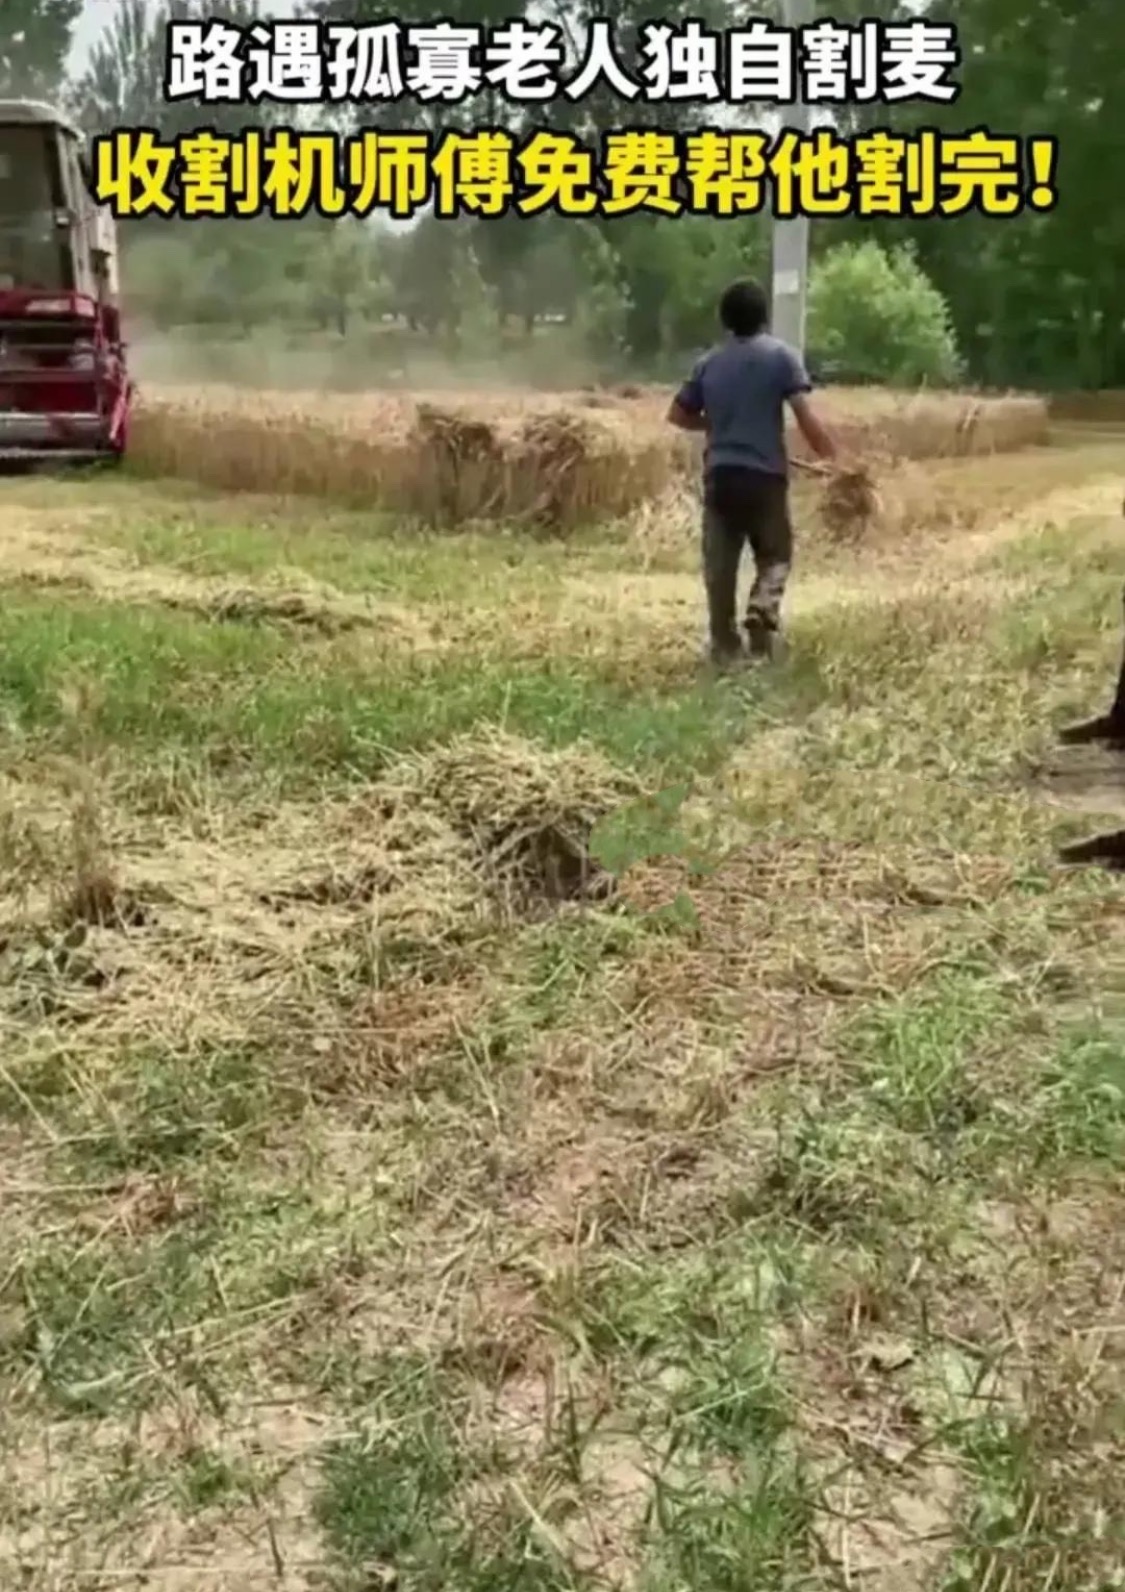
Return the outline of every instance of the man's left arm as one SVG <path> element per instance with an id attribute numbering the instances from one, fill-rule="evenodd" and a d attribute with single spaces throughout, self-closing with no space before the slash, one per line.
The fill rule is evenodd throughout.
<path id="1" fill-rule="evenodd" d="M 691 432 L 704 432 L 707 428 L 702 382 L 703 361 L 700 361 L 673 398 L 666 416 L 668 423 L 681 430 Z"/>

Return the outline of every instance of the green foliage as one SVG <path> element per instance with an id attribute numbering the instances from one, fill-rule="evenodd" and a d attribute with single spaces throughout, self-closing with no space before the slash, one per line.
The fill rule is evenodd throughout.
<path id="1" fill-rule="evenodd" d="M 350 335 L 391 313 L 428 338 L 442 354 L 476 358 L 529 344 L 544 319 L 564 321 L 571 351 L 609 374 L 627 360 L 640 369 L 662 372 L 719 336 L 715 305 L 724 286 L 738 276 L 768 274 L 768 231 L 758 219 L 719 225 L 703 218 L 627 221 L 604 227 L 551 217 L 490 223 L 425 219 L 409 230 L 394 232 L 367 224 L 313 219 L 297 223 L 258 221 L 143 225 L 125 232 L 127 282 L 133 309 L 161 328 L 190 325 Z M 951 382 L 960 370 L 946 305 L 905 247 L 887 252 L 869 243 L 838 246 L 814 263 L 810 302 L 810 342 L 820 356 L 847 376 L 905 384 Z"/>
<path id="2" fill-rule="evenodd" d="M 766 231 L 757 218 L 720 224 L 702 217 L 667 219 L 641 215 L 613 221 L 598 229 L 600 244 L 600 283 L 613 307 L 616 337 L 634 361 L 645 365 L 712 342 L 717 334 L 716 307 L 719 294 L 731 279 L 765 270 L 767 251 Z"/>
<path id="3" fill-rule="evenodd" d="M 1049 215 L 1027 214 L 999 222 L 980 215 L 904 222 L 848 223 L 852 236 L 877 234 L 883 242 L 912 238 L 924 269 L 949 302 L 962 353 L 974 377 L 996 385 L 1125 386 L 1125 320 L 1121 315 L 1119 280 L 1125 249 L 1125 218 L 1112 193 L 1125 99 L 1125 8 L 1111 0 L 1026 5 L 1023 0 L 960 0 L 955 16 L 965 55 L 959 73 L 963 91 L 953 105 L 910 104 L 865 107 L 870 122 L 904 131 L 923 124 L 954 133 L 983 126 L 1007 134 L 1051 134 L 1059 142 L 1059 203 Z M 940 18 L 943 9 L 933 1 L 925 8 Z M 1082 40 L 1097 40 L 1097 48 L 1083 47 Z"/>
<path id="4" fill-rule="evenodd" d="M 907 385 L 922 383 L 947 384 L 956 380 L 961 366 L 947 306 L 906 245 L 886 252 L 873 239 L 858 245 L 844 244 L 829 252 L 812 270 L 809 295 L 809 346 L 847 378 Z"/>
<path id="5" fill-rule="evenodd" d="M 494 293 L 497 311 L 506 318 L 519 318 L 530 329 L 536 317 L 549 314 L 571 318 L 581 306 L 596 263 L 587 243 L 593 231 L 588 225 L 551 215 L 527 219 L 513 213 L 473 228 L 473 250 L 484 278 Z"/>
<path id="6" fill-rule="evenodd" d="M 495 348 L 500 326 L 495 294 L 484 278 L 471 236 L 457 239 L 458 246 L 452 253 L 449 286 L 449 326 L 454 349 L 470 353 L 485 353 Z"/>
<path id="7" fill-rule="evenodd" d="M 324 222 L 314 218 L 296 225 L 263 218 L 250 221 L 167 224 L 123 229 L 130 308 L 162 330 L 187 325 L 233 326 L 247 332 L 265 326 L 334 330 L 345 336 L 357 319 L 381 315 L 391 297 L 378 237 L 369 226 L 352 221 Z"/>
<path id="8" fill-rule="evenodd" d="M 343 336 L 351 329 L 352 320 L 380 315 L 387 305 L 389 290 L 378 245 L 370 227 L 358 221 L 322 222 L 314 229 L 302 229 L 307 244 L 302 256 L 290 261 L 285 272 L 295 292 L 295 308 L 304 303 L 318 325 L 335 327 Z"/>
<path id="9" fill-rule="evenodd" d="M 425 218 L 400 240 L 391 264 L 391 276 L 396 308 L 416 328 L 433 334 L 448 328 L 450 313 L 450 291 L 456 267 L 455 255 L 464 229 L 454 224 Z"/>
<path id="10" fill-rule="evenodd" d="M 615 252 L 605 233 L 593 226 L 583 225 L 577 229 L 577 259 L 583 274 L 584 283 L 575 317 L 575 329 L 584 344 L 605 359 L 613 359 L 624 350 L 629 307 L 628 291 L 620 280 Z"/>
<path id="11" fill-rule="evenodd" d="M 676 221 L 664 221 L 651 217 L 640 216 L 608 224 L 606 234 L 613 256 L 616 277 L 626 305 L 624 341 L 627 352 L 636 360 L 643 360 L 659 353 L 663 344 L 665 310 L 673 289 Z"/>
<path id="12" fill-rule="evenodd" d="M 663 319 L 663 344 L 673 354 L 710 344 L 718 337 L 717 302 L 724 288 L 736 278 L 751 276 L 765 281 L 768 277 L 769 251 L 768 229 L 758 216 L 718 224 L 706 217 L 692 217 L 677 221 L 671 231 L 673 273 Z"/>
<path id="13" fill-rule="evenodd" d="M 54 99 L 62 81 L 73 32 L 83 10 L 81 0 L 4 0 L 0 30 L 0 97 Z"/>
<path id="14" fill-rule="evenodd" d="M 96 131 L 121 126 L 157 127 L 168 137 L 204 125 L 224 133 L 265 120 L 264 107 L 170 104 L 163 98 L 164 48 L 167 24 L 174 20 L 209 19 L 216 15 L 245 26 L 259 15 L 258 0 L 226 0 L 221 6 L 212 6 L 209 0 L 162 0 L 154 6 L 147 0 L 117 0 L 106 26 L 92 47 L 83 75 L 70 89 L 74 109 L 83 124 Z M 82 10 L 81 3 L 70 6 L 77 16 Z"/>

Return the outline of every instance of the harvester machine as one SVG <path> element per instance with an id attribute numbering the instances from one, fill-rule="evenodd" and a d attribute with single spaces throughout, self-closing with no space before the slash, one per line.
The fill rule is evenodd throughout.
<path id="1" fill-rule="evenodd" d="M 76 462 L 120 458 L 125 451 L 134 388 L 129 376 L 121 330 L 115 224 L 109 212 L 95 203 L 90 192 L 84 143 L 79 130 L 51 106 L 25 101 L 0 101 L 0 467 L 15 462 Z"/>

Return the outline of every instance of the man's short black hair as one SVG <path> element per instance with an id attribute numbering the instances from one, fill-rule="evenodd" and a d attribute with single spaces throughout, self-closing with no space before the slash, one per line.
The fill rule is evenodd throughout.
<path id="1" fill-rule="evenodd" d="M 719 316 L 722 326 L 735 337 L 751 337 L 762 331 L 768 321 L 768 302 L 764 289 L 756 282 L 748 279 L 734 282 L 723 292 L 719 306 Z"/>

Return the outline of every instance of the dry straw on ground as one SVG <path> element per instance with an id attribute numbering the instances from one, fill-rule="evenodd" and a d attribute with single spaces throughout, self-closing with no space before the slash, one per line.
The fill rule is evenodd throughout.
<path id="1" fill-rule="evenodd" d="M 373 945 L 433 965 L 497 924 L 549 915 L 567 903 L 606 898 L 615 882 L 591 854 L 597 824 L 640 795 L 640 782 L 588 744 L 552 749 L 490 726 L 402 758 L 358 796 L 309 806 L 282 804 L 269 820 L 208 841 L 162 829 L 124 856 L 92 791 L 84 792 L 72 813 L 35 814 L 14 783 L 0 790 L 8 806 L 7 877 L 0 886 L 0 1022 L 27 1022 L 49 1002 L 76 1024 L 99 1011 L 98 1042 L 160 1033 L 225 1042 L 259 1011 L 263 986 L 287 1022 L 312 1017 L 311 982 L 345 983 Z"/>
<path id="2" fill-rule="evenodd" d="M 145 391 L 136 419 L 133 456 L 147 470 L 221 489 L 314 495 L 380 508 L 434 524 L 457 525 L 479 520 L 508 520 L 552 532 L 632 514 L 699 470 L 699 440 L 671 433 L 664 422 L 665 389 L 619 388 L 566 395 L 485 393 L 452 397 L 259 393 L 224 387 L 166 388 Z M 950 393 L 905 396 L 884 390 L 834 389 L 825 394 L 825 408 L 848 451 L 893 459 L 962 457 L 1042 445 L 1047 439 L 1047 406 L 1032 396 L 986 398 Z"/>
<path id="3" fill-rule="evenodd" d="M 457 835 L 472 846 L 490 893 L 506 906 L 525 909 L 538 903 L 577 899 L 603 890 L 610 882 L 590 853 L 594 828 L 624 802 L 641 796 L 641 783 L 614 765 L 593 747 L 577 745 L 553 752 L 498 729 L 460 737 L 401 763 L 396 780 L 385 782 L 386 799 L 409 810 L 429 807 L 441 811 Z"/>

